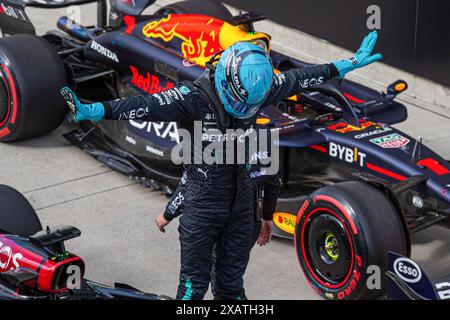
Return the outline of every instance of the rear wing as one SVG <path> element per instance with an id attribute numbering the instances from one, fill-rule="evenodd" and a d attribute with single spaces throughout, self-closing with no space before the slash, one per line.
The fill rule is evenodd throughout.
<path id="1" fill-rule="evenodd" d="M 388 271 L 386 274 L 388 278 L 388 293 L 387 298 L 394 300 L 450 300 L 450 275 L 438 281 L 433 282 L 422 268 L 417 263 L 410 259 L 389 251 L 388 260 L 389 266 Z"/>
<path id="2" fill-rule="evenodd" d="M 107 0 L 0 0 L 0 29 L 3 34 L 10 35 L 23 33 L 34 34 L 36 33 L 34 26 L 25 12 L 25 7 L 46 8 L 50 9 L 67 7 L 75 5 L 80 5 L 97 2 L 97 26 L 104 27 L 108 25 L 107 4 Z M 111 22 L 116 21 L 121 21 L 120 17 L 124 15 L 140 15 L 145 9 L 157 0 L 110 0 L 111 10 L 110 18 Z"/>
<path id="3" fill-rule="evenodd" d="M 62 8 L 76 5 L 80 5 L 97 2 L 97 8 L 98 12 L 97 15 L 98 25 L 102 26 L 106 25 L 106 13 L 107 7 L 106 0 L 0 0 L 0 28 L 4 36 L 5 35 L 11 35 L 25 33 L 32 34 L 36 33 L 35 28 L 25 11 L 25 7 L 46 8 Z"/>

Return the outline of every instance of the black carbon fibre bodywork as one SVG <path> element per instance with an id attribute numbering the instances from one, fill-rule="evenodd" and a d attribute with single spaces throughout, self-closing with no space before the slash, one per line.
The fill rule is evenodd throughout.
<path id="1" fill-rule="evenodd" d="M 66 251 L 64 241 L 77 237 L 82 233 L 72 226 L 60 226 L 39 231 L 33 235 L 25 236 L 19 236 L 4 230 L 0 228 L 0 242 L 4 259 L 0 267 L 0 300 L 167 300 L 171 298 L 165 296 L 148 293 L 139 290 L 126 284 L 117 283 L 112 286 L 103 285 L 84 278 L 84 263 L 80 257 Z M 37 216 L 34 211 L 33 215 Z"/>
<path id="2" fill-rule="evenodd" d="M 116 284 L 113 287 L 104 285 L 94 282 L 88 280 L 84 280 L 80 289 L 72 290 L 58 294 L 48 294 L 33 290 L 21 290 L 18 294 L 18 287 L 4 281 L 0 280 L 0 300 L 84 300 L 149 300 L 153 301 L 160 300 L 170 300 L 173 298 L 143 292 L 135 288 L 121 284 Z"/>

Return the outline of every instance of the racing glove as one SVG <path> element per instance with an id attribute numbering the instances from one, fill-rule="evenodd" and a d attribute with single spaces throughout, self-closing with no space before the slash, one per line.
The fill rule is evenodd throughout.
<path id="1" fill-rule="evenodd" d="M 332 62 L 337 69 L 341 78 L 342 78 L 348 73 L 356 69 L 361 68 L 370 64 L 374 62 L 382 59 L 382 54 L 378 53 L 372 55 L 372 52 L 376 43 L 378 36 L 376 29 L 367 35 L 364 39 L 360 47 L 353 57 L 348 59 L 344 59 L 339 61 Z"/>
<path id="2" fill-rule="evenodd" d="M 67 87 L 63 87 L 61 90 L 62 95 L 66 101 L 71 111 L 74 121 L 77 122 L 84 120 L 99 121 L 103 119 L 105 115 L 105 109 L 103 103 L 83 104 L 81 103 L 73 91 Z"/>

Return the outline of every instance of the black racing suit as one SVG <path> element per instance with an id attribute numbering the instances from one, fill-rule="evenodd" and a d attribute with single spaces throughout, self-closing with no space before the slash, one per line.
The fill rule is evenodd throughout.
<path id="1" fill-rule="evenodd" d="M 261 219 L 268 221 L 272 221 L 274 212 L 277 204 L 278 196 L 281 185 L 278 174 L 270 175 L 265 175 L 265 168 L 259 164 L 253 165 L 250 174 L 253 183 L 254 208 L 253 229 L 251 243 L 251 247 L 254 246 L 260 234 L 262 221 Z M 164 216 L 166 220 L 171 221 L 183 214 L 184 208 L 186 204 L 186 175 L 184 172 L 179 183 L 164 211 Z M 215 284 L 217 283 L 215 270 L 214 266 L 217 255 L 217 249 L 215 246 L 213 256 L 213 264 L 211 270 L 211 282 L 212 292 L 215 298 L 217 295 L 217 291 Z M 240 299 L 246 299 L 244 287 Z"/>
<path id="2" fill-rule="evenodd" d="M 235 129 L 242 129 L 245 135 L 253 130 L 256 116 L 246 119 L 236 119 L 226 120 L 219 118 L 223 113 L 223 107 L 219 106 L 211 96 L 205 93 L 205 87 L 189 81 L 185 81 L 171 89 L 147 96 L 141 95 L 105 102 L 105 119 L 123 120 L 136 119 L 147 121 L 178 121 L 180 128 L 191 132 L 192 141 L 181 141 L 192 150 L 193 162 L 183 164 L 187 176 L 186 195 L 188 201 L 180 221 L 179 227 L 181 250 L 181 262 L 180 283 L 176 299 L 202 299 L 209 286 L 213 247 L 217 242 L 218 252 L 215 268 L 217 299 L 239 299 L 243 287 L 243 277 L 248 263 L 251 246 L 253 210 L 254 205 L 252 183 L 248 173 L 252 166 L 245 164 L 225 164 L 218 161 L 212 164 L 207 164 L 193 151 L 200 146 L 202 151 L 209 147 L 211 140 L 227 140 L 227 136 L 224 128 Z M 275 75 L 273 85 L 264 105 L 270 105 L 287 97 L 297 94 L 311 85 L 326 81 L 338 75 L 337 69 L 331 64 L 294 69 Z M 200 122 L 204 134 L 195 134 L 195 122 Z M 226 159 L 227 150 L 218 156 Z M 213 87 L 210 83 L 209 92 L 213 91 Z M 216 134 L 210 133 L 215 130 Z"/>
<path id="3" fill-rule="evenodd" d="M 279 192 L 281 184 L 278 175 L 265 175 L 263 166 L 258 165 L 254 165 L 250 173 L 250 176 L 253 182 L 254 209 L 253 232 L 251 246 L 253 247 L 257 240 L 261 229 L 261 219 L 268 221 L 272 221 L 277 202 Z M 184 208 L 186 204 L 186 188 L 187 180 L 186 173 L 183 174 L 178 185 L 166 207 L 163 215 L 166 220 L 171 221 L 183 214 Z"/>

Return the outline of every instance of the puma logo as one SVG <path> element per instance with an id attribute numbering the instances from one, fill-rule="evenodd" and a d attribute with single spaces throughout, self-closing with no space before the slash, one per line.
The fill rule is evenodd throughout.
<path id="1" fill-rule="evenodd" d="M 205 176 L 205 180 L 207 177 L 207 173 L 209 170 L 204 171 L 200 168 L 197 168 L 197 171 L 201 173 Z"/>

